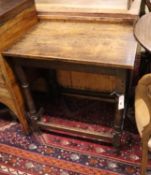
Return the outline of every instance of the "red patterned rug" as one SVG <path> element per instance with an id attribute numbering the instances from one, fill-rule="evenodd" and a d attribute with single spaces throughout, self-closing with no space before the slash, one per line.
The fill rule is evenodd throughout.
<path id="1" fill-rule="evenodd" d="M 139 167 L 140 165 L 141 155 L 140 140 L 138 135 L 130 133 L 129 131 L 124 131 L 122 135 L 122 143 L 120 155 L 115 155 L 115 148 L 112 146 L 107 146 L 100 143 L 96 143 L 88 141 L 51 133 L 34 134 L 30 136 L 26 136 L 23 132 L 20 124 L 11 122 L 5 121 L 1 119 L 0 122 L 0 175 L 139 175 L 140 171 Z M 104 130 L 104 132 L 110 131 L 108 123 L 104 128 L 96 123 L 98 122 L 92 124 L 79 121 L 74 121 L 67 117 L 67 119 L 61 118 L 57 118 L 53 115 L 48 115 L 43 118 L 46 122 L 50 121 L 56 123 L 61 123 L 64 125 L 68 125 L 93 131 L 100 131 Z M 151 160 L 149 164 L 148 174 L 151 174 L 150 167 L 151 169 Z M 90 118 L 96 111 L 88 114 Z M 79 115 L 78 111 L 77 113 L 72 112 L 76 115 Z M 103 113 L 100 108 L 98 109 Z M 95 119 L 97 120 L 96 114 Z"/>

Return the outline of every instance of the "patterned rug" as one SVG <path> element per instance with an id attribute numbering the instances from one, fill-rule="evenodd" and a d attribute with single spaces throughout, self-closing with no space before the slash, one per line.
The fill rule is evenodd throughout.
<path id="1" fill-rule="evenodd" d="M 139 136 L 128 131 L 123 131 L 122 138 L 122 143 L 120 155 L 116 155 L 116 152 L 114 147 L 110 145 L 105 145 L 101 143 L 96 143 L 80 139 L 52 133 L 35 133 L 30 136 L 25 135 L 23 132 L 20 124 L 7 120 L 1 119 L 0 122 L 0 175 L 139 175 L 140 169 L 139 169 L 141 157 L 141 153 L 140 142 Z M 48 115 L 44 116 L 43 120 L 47 122 L 50 121 L 56 123 L 61 123 L 64 125 L 68 125 L 95 131 L 102 131 L 106 132 L 109 128 L 109 126 L 102 127 L 96 123 L 90 124 L 89 122 L 85 123 L 85 121 L 74 121 L 67 117 L 67 119 L 61 118 L 57 118 L 53 115 Z M 151 169 L 151 160 L 149 164 L 148 174 L 151 174 L 150 167 Z M 77 111 L 75 115 L 80 115 Z M 94 111 L 90 113 L 94 116 Z M 96 115 L 94 118 L 97 119 Z"/>

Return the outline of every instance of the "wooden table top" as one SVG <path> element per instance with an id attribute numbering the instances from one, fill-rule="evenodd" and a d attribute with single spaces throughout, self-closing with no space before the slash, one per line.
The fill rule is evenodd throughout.
<path id="1" fill-rule="evenodd" d="M 140 18 L 137 22 L 134 28 L 134 34 L 138 42 L 146 49 L 151 52 L 151 13 L 149 13 L 145 15 Z"/>
<path id="2" fill-rule="evenodd" d="M 40 59 L 54 61 L 52 60 L 67 62 L 77 63 L 84 64 L 97 65 L 111 67 L 117 67 L 129 69 L 133 69 L 137 47 L 137 43 L 133 36 L 133 26 L 126 24 L 91 22 L 63 21 L 49 21 L 45 20 L 40 22 L 24 35 L 24 37 L 11 47 L 2 53 L 6 56 L 11 56 L 30 59 Z"/>

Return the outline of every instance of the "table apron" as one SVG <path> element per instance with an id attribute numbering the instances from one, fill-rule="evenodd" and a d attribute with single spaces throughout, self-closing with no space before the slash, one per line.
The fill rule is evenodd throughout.
<path id="1" fill-rule="evenodd" d="M 54 61 L 35 59 L 16 58 L 12 58 L 7 57 L 9 61 L 19 64 L 21 66 L 35 67 L 40 68 L 56 69 L 72 71 L 82 72 L 93 73 L 102 74 L 113 75 L 117 76 L 118 74 L 121 78 L 121 75 L 123 75 L 123 72 L 126 73 L 130 71 L 131 71 L 131 69 L 118 67 L 110 67 L 99 65 L 88 64 L 68 62 L 60 61 Z"/>

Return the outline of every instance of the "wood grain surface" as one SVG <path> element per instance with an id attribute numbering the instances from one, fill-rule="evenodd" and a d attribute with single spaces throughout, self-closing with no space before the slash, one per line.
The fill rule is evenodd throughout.
<path id="1" fill-rule="evenodd" d="M 13 111 L 20 121 L 25 131 L 28 132 L 29 128 L 25 114 L 25 110 L 24 101 L 20 91 L 20 89 L 17 82 L 13 72 L 10 66 L 6 60 L 1 54 L 3 50 L 17 41 L 21 36 L 25 34 L 27 30 L 31 28 L 33 25 L 37 23 L 36 10 L 35 11 L 34 1 L 30 0 L 11 0 L 13 1 L 5 0 L 0 0 L 0 67 L 1 71 L 0 76 L 0 102 L 5 104 L 12 111 Z"/>
<path id="2" fill-rule="evenodd" d="M 17 15 L 12 19 L 5 22 L 4 25 L 0 26 L 0 39 L 1 43 L 0 47 L 0 51 L 2 51 L 6 48 L 13 44 L 19 38 L 25 34 L 29 28 L 30 28 L 35 24 L 37 23 L 37 19 L 35 11 L 34 6 L 32 6 L 22 11 L 22 13 L 20 13 Z"/>
<path id="3" fill-rule="evenodd" d="M 93 21 L 97 21 L 118 22 L 122 23 L 131 22 L 131 26 L 135 22 L 138 17 L 140 9 L 141 0 L 135 0 L 129 1 L 128 10 L 127 8 L 126 1 L 115 1 L 107 0 L 109 1 L 97 0 L 90 1 L 88 0 L 79 1 L 65 0 L 35 0 L 38 13 L 38 17 L 41 19 L 48 19 L 77 20 L 84 21 L 86 20 L 91 23 Z M 88 89 L 96 91 L 111 91 L 116 88 L 115 87 L 116 82 L 115 77 L 107 76 L 99 74 L 90 74 L 79 72 L 73 72 L 75 73 L 68 71 L 57 70 L 57 75 L 58 81 L 62 86 L 66 87 L 70 87 L 84 89 Z M 97 84 L 95 83 L 93 82 L 97 82 Z M 87 1 L 88 3 L 85 2 Z M 54 7 L 56 8 L 51 8 Z"/>
<path id="4" fill-rule="evenodd" d="M 141 2 L 141 0 L 105 0 L 107 1 L 101 0 L 92 0 L 94 1 L 86 0 L 76 0 L 78 1 L 70 0 L 52 0 L 54 1 L 48 0 L 35 0 L 38 13 L 46 14 L 44 13 L 49 12 L 51 13 L 54 12 L 60 13 L 58 12 L 63 12 L 67 13 L 68 12 L 75 13 L 79 12 L 77 13 L 98 13 L 100 17 L 101 12 L 103 15 L 104 13 L 107 14 L 109 13 L 113 15 L 114 17 L 114 14 L 125 14 L 125 16 L 131 14 L 134 18 L 135 14 L 137 17 L 139 14 Z"/>
<path id="5" fill-rule="evenodd" d="M 5 56 L 13 56 L 31 58 L 35 59 L 52 60 L 77 63 L 97 65 L 111 67 L 117 67 L 124 68 L 133 69 L 135 57 L 136 52 L 137 44 L 133 36 L 133 28 L 131 25 L 123 24 L 101 23 L 73 22 L 75 21 L 66 22 L 68 21 L 43 21 L 40 22 L 26 34 L 25 33 L 24 37 L 10 48 L 3 52 Z"/>
<path id="6" fill-rule="evenodd" d="M 10 0 L 12 1 L 8 0 L 0 0 L 0 25 L 2 25 L 2 23 L 3 23 L 15 17 L 15 16 L 23 11 L 32 5 L 33 5 L 33 1 L 31 0 L 32 1 L 26 0 Z"/>
<path id="7" fill-rule="evenodd" d="M 61 11 L 65 11 L 63 10 L 70 11 L 72 8 L 72 10 L 79 9 L 87 10 L 91 11 L 95 10 L 95 13 L 97 8 L 97 10 L 102 9 L 112 9 L 125 10 L 127 9 L 128 1 L 130 0 L 105 0 L 107 1 L 101 0 L 92 0 L 94 1 L 88 0 L 76 0 L 78 1 L 70 0 L 39 0 L 35 2 L 38 2 L 40 4 L 44 11 L 45 4 L 49 4 L 49 9 L 50 7 L 51 11 L 57 11 L 55 10 Z"/>
<path id="8" fill-rule="evenodd" d="M 114 76 L 105 75 L 97 74 L 88 73 L 82 72 L 68 71 L 58 70 L 57 73 L 57 79 L 59 84 L 64 87 L 76 89 L 88 90 L 98 92 L 111 92 L 115 90 L 116 86 L 116 82 L 117 78 Z"/>

